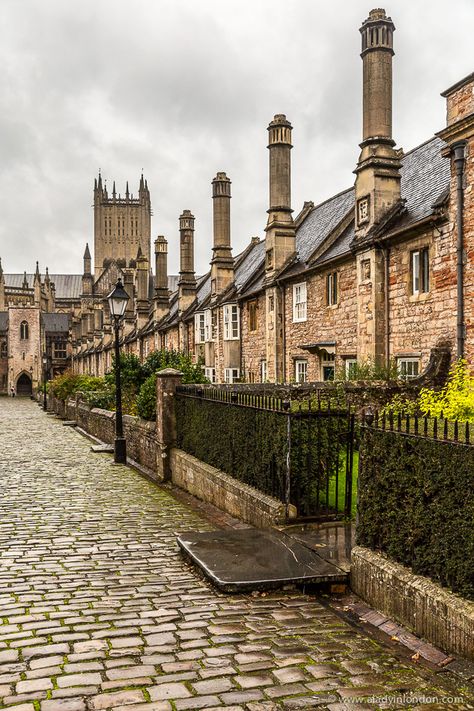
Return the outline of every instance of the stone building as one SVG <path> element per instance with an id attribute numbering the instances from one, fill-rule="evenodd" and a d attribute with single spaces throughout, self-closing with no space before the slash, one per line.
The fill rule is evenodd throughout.
<path id="1" fill-rule="evenodd" d="M 210 382 L 323 381 L 365 362 L 387 365 L 394 359 L 404 377 L 415 377 L 427 367 L 434 348 L 449 345 L 454 356 L 465 356 L 472 364 L 474 353 L 474 314 L 472 300 L 474 249 L 474 73 L 462 80 L 442 94 L 447 103 L 447 126 L 407 153 L 396 147 L 392 129 L 392 64 L 394 53 L 394 24 L 382 9 L 372 10 L 360 28 L 363 77 L 362 141 L 355 176 L 344 190 L 318 204 L 308 202 L 294 215 L 291 200 L 291 173 L 292 125 L 285 115 L 277 113 L 268 126 L 269 176 L 269 203 L 265 219 L 262 208 L 263 239 L 252 237 L 243 253 L 233 256 L 231 237 L 231 179 L 222 171 L 212 179 L 213 231 L 209 271 L 199 278 L 194 271 L 195 218 L 188 208 L 178 218 L 180 276 L 171 278 L 167 272 L 168 241 L 161 235 L 154 241 L 154 276 L 151 269 L 150 236 L 151 199 L 145 180 L 141 179 L 138 200 L 128 195 L 109 198 L 100 178 L 94 185 L 94 266 L 87 246 L 81 283 L 67 305 L 65 293 L 56 301 L 72 314 L 73 365 L 76 370 L 101 374 L 111 367 L 112 339 L 105 294 L 120 275 L 131 298 L 123 323 L 123 348 L 143 359 L 154 348 L 175 348 L 201 359 Z"/>
<path id="2" fill-rule="evenodd" d="M 54 277 L 47 272 L 42 278 L 37 262 L 35 274 L 5 275 L 0 263 L 0 394 L 10 393 L 12 388 L 17 395 L 31 395 L 44 379 L 46 371 L 48 378 L 62 372 L 69 365 L 72 349 L 69 328 L 71 317 L 69 311 L 70 305 L 71 279 L 67 277 L 68 286 L 66 312 L 59 312 Z M 61 292 L 64 285 L 60 276 L 58 281 Z M 48 362 L 42 362 L 45 355 Z"/>

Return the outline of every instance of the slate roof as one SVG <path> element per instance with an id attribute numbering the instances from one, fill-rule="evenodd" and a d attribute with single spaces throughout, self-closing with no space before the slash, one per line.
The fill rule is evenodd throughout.
<path id="1" fill-rule="evenodd" d="M 405 202 L 405 210 L 398 220 L 390 225 L 390 229 L 383 233 L 385 237 L 398 230 L 408 228 L 433 213 L 433 205 L 449 189 L 450 179 L 450 161 L 442 156 L 441 151 L 445 144 L 441 139 L 434 137 L 403 156 L 401 172 L 401 195 Z M 331 198 L 317 206 L 311 211 L 297 230 L 296 237 L 297 259 L 284 273 L 285 277 L 295 276 L 306 268 L 307 261 L 317 249 L 322 246 L 331 233 L 354 207 L 354 189 L 351 188 Z M 344 231 L 316 260 L 314 264 L 321 264 L 349 253 L 352 240 L 355 236 L 353 221 Z"/>
<path id="2" fill-rule="evenodd" d="M 74 274 L 50 274 L 50 280 L 55 286 L 57 299 L 80 299 L 82 291 L 82 275 Z M 4 274 L 6 287 L 20 288 L 23 286 L 24 274 Z M 168 288 L 172 291 L 177 289 L 178 275 L 168 275 Z M 28 284 L 28 288 L 33 289 L 34 274 L 26 274 Z M 151 275 L 150 282 L 150 297 L 153 297 L 154 289 L 155 277 Z M 41 279 L 44 280 L 44 274 Z"/>
<path id="3" fill-rule="evenodd" d="M 401 178 L 401 197 L 406 200 L 406 212 L 392 228 L 398 229 L 407 227 L 429 216 L 432 212 L 433 205 L 449 186 L 450 182 L 450 160 L 441 156 L 441 150 L 446 144 L 440 139 L 435 137 L 407 153 L 402 159 Z"/>
<path id="4" fill-rule="evenodd" d="M 56 294 L 56 298 L 61 299 L 67 298 L 72 299 L 79 299 L 82 292 L 82 275 L 74 274 L 50 274 L 50 281 L 55 284 Z M 23 286 L 24 274 L 5 274 L 5 283 L 6 287 L 13 287 L 20 288 Z M 27 274 L 26 276 L 29 288 L 33 289 L 34 274 Z"/>
<path id="5" fill-rule="evenodd" d="M 313 209 L 306 218 L 296 232 L 296 247 L 299 260 L 305 263 L 313 253 L 324 241 L 354 206 L 354 188 L 351 188 L 330 198 Z"/>
<path id="6" fill-rule="evenodd" d="M 333 243 L 328 249 L 319 256 L 315 263 L 317 264 L 332 260 L 349 253 L 350 251 L 350 246 L 355 237 L 354 221 L 352 222 Z"/>
<path id="7" fill-rule="evenodd" d="M 263 264 L 265 257 L 265 245 L 264 241 L 254 244 L 252 248 L 236 268 L 235 275 L 235 285 L 238 291 L 245 284 L 256 270 Z"/>
<path id="8" fill-rule="evenodd" d="M 42 313 L 42 321 L 46 332 L 65 333 L 69 333 L 70 319 L 70 315 L 63 313 Z"/>
<path id="9" fill-rule="evenodd" d="M 0 312 L 0 331 L 6 331 L 8 328 L 8 312 Z"/>

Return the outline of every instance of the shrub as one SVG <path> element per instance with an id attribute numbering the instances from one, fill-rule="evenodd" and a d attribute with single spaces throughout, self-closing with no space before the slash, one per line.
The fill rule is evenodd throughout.
<path id="1" fill-rule="evenodd" d="M 460 359 L 454 363 L 450 370 L 446 383 L 440 391 L 427 388 L 422 388 L 416 400 L 412 400 L 403 395 L 395 395 L 387 405 L 381 410 L 381 414 L 390 415 L 420 415 L 430 417 L 443 417 L 451 421 L 474 422 L 474 378 L 470 376 L 467 361 Z"/>
<path id="2" fill-rule="evenodd" d="M 467 362 L 460 358 L 451 368 L 445 386 L 438 392 L 428 389 L 422 389 L 418 400 L 419 408 L 423 414 L 433 417 L 438 417 L 442 416 L 452 421 L 474 422 L 474 377 L 470 376 Z"/>
<path id="3" fill-rule="evenodd" d="M 70 371 L 67 371 L 62 374 L 57 376 L 50 382 L 47 390 L 57 398 L 64 401 L 74 394 L 79 391 L 86 392 L 103 389 L 105 379 L 83 374 L 75 374 Z"/>
<path id="4" fill-rule="evenodd" d="M 339 381 L 386 381 L 399 379 L 399 375 L 396 361 L 392 359 L 389 366 L 374 363 L 370 360 L 353 364 L 347 373 L 345 366 L 337 371 L 335 379 Z"/>
<path id="5" fill-rule="evenodd" d="M 137 413 L 140 418 L 147 420 L 154 420 L 156 417 L 156 380 L 157 378 L 156 373 L 152 373 L 145 381 L 141 387 L 137 399 Z"/>
<path id="6" fill-rule="evenodd" d="M 191 356 L 175 350 L 161 350 L 150 353 L 143 366 L 143 371 L 148 374 L 146 379 L 141 386 L 136 401 L 136 409 L 138 416 L 144 419 L 151 420 L 156 419 L 156 373 L 165 368 L 174 368 L 183 373 L 183 381 L 185 384 L 194 383 L 205 383 L 209 382 L 204 375 L 201 360 L 196 363 L 192 362 Z"/>

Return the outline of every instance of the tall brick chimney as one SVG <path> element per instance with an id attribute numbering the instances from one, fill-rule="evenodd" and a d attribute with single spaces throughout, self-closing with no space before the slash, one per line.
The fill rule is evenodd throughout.
<path id="1" fill-rule="evenodd" d="M 234 279 L 234 268 L 231 243 L 230 208 L 231 192 L 231 181 L 224 172 L 218 172 L 212 183 L 213 213 L 213 255 L 211 263 L 211 296 L 217 296 L 224 292 Z"/>
<path id="2" fill-rule="evenodd" d="M 269 140 L 269 205 L 266 232 L 266 276 L 267 280 L 271 278 L 295 252 L 295 231 L 292 217 L 291 198 L 291 170 L 292 126 L 284 114 L 277 114 L 268 126 Z"/>
<path id="3" fill-rule="evenodd" d="M 392 75 L 393 39 L 394 25 L 383 9 L 373 9 L 360 28 L 362 39 L 363 81 L 363 140 L 360 145 L 361 151 L 356 171 L 356 237 L 363 237 L 400 199 L 400 153 L 394 149 L 395 143 L 392 137 Z"/>
<path id="4" fill-rule="evenodd" d="M 180 268 L 178 284 L 178 309 L 181 314 L 184 311 L 190 306 L 194 299 L 196 294 L 196 280 L 194 268 L 194 223 L 195 219 L 190 210 L 184 210 L 179 219 L 180 241 Z"/>

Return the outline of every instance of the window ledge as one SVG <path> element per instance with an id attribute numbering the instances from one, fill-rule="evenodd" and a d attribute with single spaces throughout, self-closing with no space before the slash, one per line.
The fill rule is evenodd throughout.
<path id="1" fill-rule="evenodd" d="M 426 292 L 420 292 L 416 294 L 410 294 L 409 299 L 410 303 L 414 303 L 421 302 L 428 300 L 431 296 L 432 295 L 430 291 Z"/>

